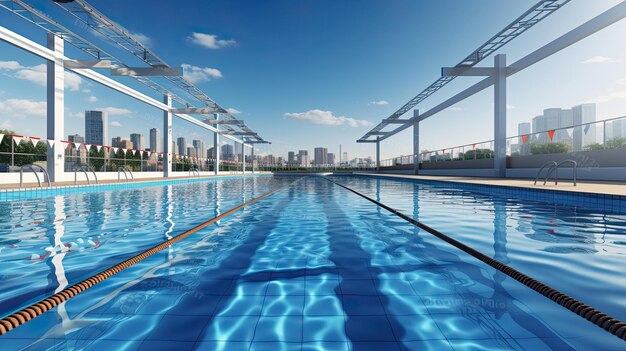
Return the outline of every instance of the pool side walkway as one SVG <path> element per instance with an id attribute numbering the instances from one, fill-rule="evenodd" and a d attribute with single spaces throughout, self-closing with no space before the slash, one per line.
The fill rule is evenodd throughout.
<path id="1" fill-rule="evenodd" d="M 548 182 L 545 186 L 539 181 L 537 185 L 533 185 L 534 180 L 530 179 L 496 178 L 465 177 L 451 176 L 429 176 L 400 174 L 378 173 L 356 172 L 352 174 L 358 175 L 376 177 L 398 178 L 403 179 L 430 180 L 459 183 L 489 185 L 494 186 L 505 186 L 529 189 L 535 189 L 552 190 L 568 192 L 617 195 L 626 196 L 626 182 L 622 182 L 580 181 L 577 182 L 577 186 L 573 186 L 571 180 L 560 180 L 557 186 Z"/>

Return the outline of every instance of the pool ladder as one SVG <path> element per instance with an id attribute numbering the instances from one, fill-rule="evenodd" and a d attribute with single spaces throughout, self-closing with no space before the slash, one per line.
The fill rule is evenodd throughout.
<path id="1" fill-rule="evenodd" d="M 569 159 L 557 163 L 556 161 L 550 161 L 543 165 L 538 172 L 536 177 L 534 181 L 534 185 L 536 185 L 540 175 L 543 170 L 548 167 L 544 181 L 543 185 L 546 185 L 547 181 L 554 172 L 554 184 L 557 185 L 558 183 L 558 170 L 560 166 L 566 163 L 571 163 L 573 167 L 573 185 L 576 186 L 577 184 L 577 162 L 573 160 Z"/>
<path id="2" fill-rule="evenodd" d="M 120 171 L 124 173 L 126 181 L 128 181 L 128 175 L 129 173 L 131 177 L 131 181 L 134 181 L 134 177 L 132 171 L 123 167 L 118 167 L 117 172 L 118 170 L 118 182 L 122 181 L 121 180 L 120 175 Z M 128 174 L 127 172 L 128 170 Z"/>
<path id="3" fill-rule="evenodd" d="M 94 169 L 88 165 L 83 165 L 77 164 L 79 165 L 75 165 L 72 169 L 74 172 L 75 186 L 77 183 L 77 174 L 79 170 L 83 172 L 84 173 L 87 180 L 87 184 L 89 185 L 90 184 L 90 180 L 87 171 L 91 172 L 94 176 L 95 182 L 97 185 L 99 182 L 96 173 Z"/>
<path id="4" fill-rule="evenodd" d="M 24 187 L 23 186 L 23 172 L 25 168 L 29 169 L 34 173 L 38 183 L 38 186 L 41 187 L 41 181 L 39 177 L 38 172 L 34 169 L 36 168 L 39 170 L 43 171 L 44 174 L 48 184 L 48 187 L 51 187 L 51 183 L 49 175 L 45 168 L 39 165 L 35 164 L 27 164 L 29 165 L 25 165 L 21 166 L 20 171 L 20 188 Z"/>
<path id="5" fill-rule="evenodd" d="M 200 176 L 198 169 L 194 167 L 195 168 L 190 168 L 188 172 L 188 176 L 192 176 L 192 175 L 196 176 Z"/>

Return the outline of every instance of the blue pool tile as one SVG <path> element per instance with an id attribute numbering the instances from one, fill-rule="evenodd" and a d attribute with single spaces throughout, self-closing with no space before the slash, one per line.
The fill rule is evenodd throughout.
<path id="1" fill-rule="evenodd" d="M 265 295 L 268 287 L 268 282 L 248 281 L 244 281 L 236 284 L 233 294 L 238 295 Z"/>
<path id="2" fill-rule="evenodd" d="M 268 295 L 265 298 L 261 315 L 268 316 L 275 316 L 298 315 L 302 315 L 304 307 L 304 295 L 284 296 L 272 296 Z"/>
<path id="3" fill-rule="evenodd" d="M 302 316 L 287 316 L 277 317 L 261 316 L 257 325 L 253 341 L 299 342 L 302 341 Z"/>
<path id="4" fill-rule="evenodd" d="M 342 294 L 355 295 L 376 295 L 379 293 L 372 279 L 346 279 L 341 282 L 341 288 Z"/>
<path id="5" fill-rule="evenodd" d="M 195 342 L 204 330 L 208 321 L 207 317 L 203 316 L 187 316 L 165 315 L 161 320 L 156 327 L 153 328 L 147 339 L 152 340 L 182 341 Z"/>
<path id="6" fill-rule="evenodd" d="M 267 290 L 266 295 L 305 295 L 305 282 L 302 278 L 297 280 L 283 280 L 273 281 L 269 282 Z"/>
<path id="7" fill-rule="evenodd" d="M 455 339 L 482 339 L 505 338 L 510 337 L 507 331 L 494 321 L 494 316 L 489 314 L 475 314 L 471 315 L 457 314 L 433 314 L 432 317 L 441 331 L 448 340 Z"/>
<path id="8" fill-rule="evenodd" d="M 348 341 L 345 331 L 345 322 L 346 318 L 343 316 L 323 316 L 317 317 L 305 316 L 303 322 L 303 342 L 320 342 L 324 341 L 339 342 L 343 342 Z"/>
<path id="9" fill-rule="evenodd" d="M 383 306 L 379 297 L 375 295 L 374 296 L 360 295 L 342 295 L 341 297 L 343 309 L 347 315 L 385 315 L 385 309 Z"/>
<path id="10" fill-rule="evenodd" d="M 250 351 L 300 351 L 302 348 L 302 344 L 298 342 L 260 342 L 254 341 L 250 346 Z"/>
<path id="11" fill-rule="evenodd" d="M 373 341 L 363 342 L 356 341 L 358 342 L 353 342 L 352 349 L 360 351 L 383 351 L 381 350 L 390 351 L 400 351 L 401 349 L 397 342 L 377 342 Z"/>
<path id="12" fill-rule="evenodd" d="M 255 295 L 238 295 L 233 297 L 224 296 L 219 305 L 215 313 L 220 316 L 257 316 L 261 314 L 262 308 L 264 302 L 265 296 Z"/>
<path id="13" fill-rule="evenodd" d="M 395 322 L 391 324 L 395 335 L 398 340 L 405 341 L 434 340 L 444 340 L 445 338 L 435 322 L 430 315 L 414 315 L 410 316 L 397 316 L 394 318 Z"/>
<path id="14" fill-rule="evenodd" d="M 349 338 L 353 341 L 395 341 L 395 338 L 388 320 L 385 316 L 349 316 L 346 322 L 346 331 Z"/>
<path id="15" fill-rule="evenodd" d="M 340 290 L 339 280 L 333 280 L 306 280 L 305 284 L 306 294 L 309 295 L 334 295 L 341 294 L 341 288 Z"/>
<path id="16" fill-rule="evenodd" d="M 410 282 L 405 280 L 397 279 L 381 279 L 379 284 L 380 286 L 380 294 L 389 295 L 414 295 L 416 294 Z"/>
<path id="17" fill-rule="evenodd" d="M 177 350 L 183 351 L 188 350 L 192 350 L 196 341 L 190 342 L 172 341 L 164 340 L 147 340 L 142 343 L 138 349 L 138 351 L 162 351 Z M 125 345 L 100 345 L 103 347 L 99 350 L 123 350 Z"/>
<path id="18" fill-rule="evenodd" d="M 198 350 L 217 351 L 248 351 L 250 348 L 251 342 L 241 342 L 219 341 L 202 341 L 194 344 L 194 349 Z"/>
<path id="19" fill-rule="evenodd" d="M 481 351 L 504 350 L 509 350 L 520 349 L 519 345 L 516 341 L 508 339 L 503 338 L 491 339 L 469 339 L 457 339 L 449 340 L 450 345 L 452 346 L 454 350 L 473 351 Z M 532 349 L 534 350 L 540 350 L 542 349 Z"/>
<path id="20" fill-rule="evenodd" d="M 343 316 L 344 314 L 340 299 L 336 296 L 326 295 L 305 295 L 304 315 L 311 316 Z"/>
<path id="21" fill-rule="evenodd" d="M 302 351 L 351 351 L 351 343 L 347 342 L 337 342 L 321 341 L 316 342 L 306 342 L 302 344 Z"/>
<path id="22" fill-rule="evenodd" d="M 199 287 L 198 286 L 195 290 L 205 295 L 222 295 L 228 292 L 233 288 L 233 284 L 235 284 L 235 281 L 231 279 L 213 279 L 211 280 L 203 280 Z"/>
<path id="23" fill-rule="evenodd" d="M 401 343 L 406 350 L 413 351 L 455 351 L 451 344 L 446 340 L 430 340 L 426 341 L 410 341 Z M 461 349 L 457 351 L 464 351 L 464 349 Z M 529 350 L 535 350 L 534 348 Z"/>
<path id="24" fill-rule="evenodd" d="M 383 300 L 387 303 L 385 305 L 386 313 L 390 315 L 415 315 L 428 314 L 429 312 L 420 296 L 412 295 L 392 295 L 388 296 L 383 296 Z"/>
<path id="25" fill-rule="evenodd" d="M 252 341 L 259 318 L 258 316 L 238 316 L 234 317 L 230 316 L 226 316 L 222 317 L 218 317 L 207 326 L 207 330 L 197 341 L 220 341 L 237 342 Z"/>

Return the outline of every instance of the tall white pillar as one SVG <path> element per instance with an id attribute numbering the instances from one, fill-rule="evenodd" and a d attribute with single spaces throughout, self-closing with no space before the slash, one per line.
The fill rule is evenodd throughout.
<path id="1" fill-rule="evenodd" d="M 220 147 L 219 133 L 215 131 L 214 136 L 214 174 L 217 175 L 219 174 L 220 162 L 220 156 L 221 152 Z M 216 121 L 219 120 L 219 114 L 214 114 L 214 118 Z M 219 125 L 218 124 L 214 124 L 215 129 L 219 129 Z"/>
<path id="2" fill-rule="evenodd" d="M 377 137 L 376 144 L 376 171 L 379 172 L 380 172 L 380 137 Z"/>
<path id="3" fill-rule="evenodd" d="M 254 143 L 252 143 L 251 146 L 251 165 L 252 173 L 255 173 L 255 162 Z"/>
<path id="4" fill-rule="evenodd" d="M 497 177 L 506 177 L 506 116 L 506 80 L 507 76 L 506 69 L 506 55 L 502 54 L 497 54 L 494 59 L 495 74 L 494 95 L 494 168 Z"/>
<path id="5" fill-rule="evenodd" d="M 419 110 L 415 109 L 413 112 L 413 146 L 414 168 L 414 173 L 415 175 L 419 174 L 419 119 Z"/>
<path id="6" fill-rule="evenodd" d="M 242 142 L 242 155 L 241 153 L 242 159 L 242 173 L 244 174 L 246 173 L 245 169 L 246 165 L 245 160 L 245 143 Z"/>
<path id="7" fill-rule="evenodd" d="M 172 172 L 172 166 L 173 154 L 176 150 L 171 150 L 172 146 L 173 139 L 172 132 L 172 114 L 169 110 L 164 112 L 163 117 L 163 160 L 163 177 L 169 177 Z M 163 98 L 163 102 L 171 109 L 172 105 L 172 95 L 166 94 Z"/>
<path id="8" fill-rule="evenodd" d="M 55 52 L 55 58 L 47 62 L 47 138 L 54 140 L 53 145 L 47 149 L 47 170 L 52 182 L 62 181 L 65 170 L 65 149 L 63 143 L 59 142 L 64 139 L 64 62 L 63 58 L 64 52 L 64 40 L 51 33 L 47 33 L 47 47 Z"/>

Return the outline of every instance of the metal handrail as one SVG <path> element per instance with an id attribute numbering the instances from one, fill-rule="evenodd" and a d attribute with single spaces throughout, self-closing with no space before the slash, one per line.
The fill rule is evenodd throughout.
<path id="1" fill-rule="evenodd" d="M 96 184 L 98 184 L 99 183 L 96 172 L 95 171 L 90 165 L 86 165 L 87 169 L 87 170 L 91 171 L 94 176 Z"/>
<path id="2" fill-rule="evenodd" d="M 571 163 L 573 166 L 573 185 L 576 186 L 577 184 L 577 163 L 576 161 L 571 159 L 567 159 L 560 162 L 554 167 L 555 177 L 555 185 L 558 184 L 558 169 L 562 164 L 567 163 Z"/>
<path id="3" fill-rule="evenodd" d="M 41 182 L 37 172 L 36 172 L 34 167 L 35 167 L 42 170 L 48 183 L 48 187 L 51 187 L 51 183 L 49 175 L 47 171 L 42 166 L 35 164 L 29 164 L 27 165 L 22 165 L 20 169 L 20 188 L 24 187 L 23 186 L 23 171 L 25 167 L 29 168 L 35 175 L 38 183 L 38 186 L 41 187 Z"/>
<path id="4" fill-rule="evenodd" d="M 88 176 L 88 174 L 84 167 L 85 166 L 78 164 L 80 165 L 74 165 L 72 169 L 74 171 L 75 185 L 77 184 L 77 172 L 79 169 L 85 174 L 87 181 L 88 185 L 90 184 L 90 180 Z"/>
<path id="5" fill-rule="evenodd" d="M 190 168 L 188 171 L 188 176 L 195 175 L 200 176 L 198 169 L 194 167 L 195 168 Z"/>
<path id="6" fill-rule="evenodd" d="M 123 167 L 118 167 L 117 172 L 118 170 L 118 182 L 120 182 L 121 181 L 120 176 L 120 171 L 122 171 L 124 173 L 126 181 L 128 181 L 128 175 L 126 171 L 128 171 Z"/>
<path id="7" fill-rule="evenodd" d="M 555 161 L 549 161 L 542 166 L 538 172 L 536 177 L 534 181 L 534 185 L 536 185 L 537 181 L 538 180 L 541 173 L 546 167 L 550 166 L 550 168 L 548 169 L 546 178 L 544 180 L 544 184 L 542 185 L 545 185 L 550 174 L 550 170 L 554 169 L 554 168 L 558 167 L 558 163 Z M 555 173 L 555 186 L 557 183 L 557 178 Z"/>

